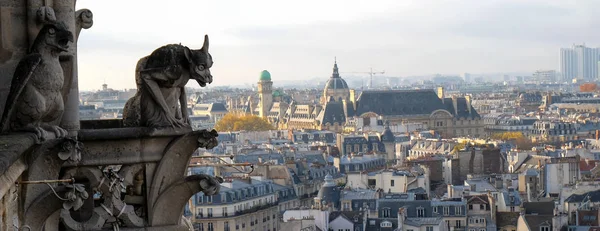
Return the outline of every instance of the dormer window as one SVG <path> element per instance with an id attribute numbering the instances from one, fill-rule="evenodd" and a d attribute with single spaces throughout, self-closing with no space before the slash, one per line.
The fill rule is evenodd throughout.
<path id="1" fill-rule="evenodd" d="M 550 226 L 540 226 L 540 231 L 550 231 Z"/>
<path id="2" fill-rule="evenodd" d="M 392 223 L 388 221 L 383 221 L 380 225 L 380 227 L 385 228 L 387 228 L 392 227 Z"/>
<path id="3" fill-rule="evenodd" d="M 382 211 L 382 215 L 385 219 L 386 218 L 390 217 L 390 213 L 391 209 L 389 208 L 383 208 Z"/>
<path id="4" fill-rule="evenodd" d="M 417 208 L 417 217 L 425 217 L 425 209 L 421 207 Z"/>

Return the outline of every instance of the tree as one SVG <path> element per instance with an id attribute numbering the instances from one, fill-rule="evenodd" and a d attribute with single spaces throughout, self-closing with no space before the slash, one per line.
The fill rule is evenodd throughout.
<path id="1" fill-rule="evenodd" d="M 515 139 L 515 144 L 517 149 L 518 148 L 520 150 L 530 150 L 536 145 L 528 139 L 524 137 L 523 138 L 519 138 Z"/>
<path id="2" fill-rule="evenodd" d="M 523 134 L 520 132 L 504 132 L 500 133 L 497 133 L 492 135 L 492 138 L 494 139 L 501 140 L 505 140 L 503 141 L 509 140 L 525 138 Z"/>
<path id="3" fill-rule="evenodd" d="M 466 140 L 465 142 L 459 143 L 456 144 L 453 149 L 453 152 L 457 152 L 465 148 L 467 143 Z"/>
<path id="4" fill-rule="evenodd" d="M 227 113 L 215 126 L 215 130 L 220 131 L 263 131 L 272 130 L 275 128 L 267 121 L 257 116 L 249 114 L 241 115 L 231 113 Z"/>
<path id="5" fill-rule="evenodd" d="M 497 133 L 492 135 L 492 138 L 495 139 L 506 141 L 512 141 L 512 142 L 518 149 L 523 150 L 530 150 L 535 144 L 531 142 L 528 138 L 523 135 L 523 133 L 519 132 L 515 131 L 517 132 L 509 132 Z"/>

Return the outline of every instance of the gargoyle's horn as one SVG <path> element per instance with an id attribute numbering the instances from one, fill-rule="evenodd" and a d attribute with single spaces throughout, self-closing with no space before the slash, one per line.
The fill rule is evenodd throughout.
<path id="1" fill-rule="evenodd" d="M 203 47 L 201 49 L 204 53 L 208 53 L 209 45 L 209 40 L 208 35 L 205 35 Z"/>

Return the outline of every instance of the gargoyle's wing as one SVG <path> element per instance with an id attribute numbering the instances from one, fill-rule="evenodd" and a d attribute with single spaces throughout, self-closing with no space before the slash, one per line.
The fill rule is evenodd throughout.
<path id="1" fill-rule="evenodd" d="M 4 109 L 1 122 L 0 120 L 0 129 L 5 132 L 8 128 L 7 126 L 13 113 L 15 106 L 16 101 L 21 94 L 24 88 L 32 75 L 38 66 L 42 62 L 42 58 L 40 54 L 34 53 L 26 56 L 19 62 L 14 73 L 10 89 Z"/>

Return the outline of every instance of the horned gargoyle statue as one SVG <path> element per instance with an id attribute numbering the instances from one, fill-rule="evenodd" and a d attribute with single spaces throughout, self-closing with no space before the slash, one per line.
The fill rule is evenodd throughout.
<path id="1" fill-rule="evenodd" d="M 203 47 L 196 51 L 179 44 L 166 45 L 157 49 L 147 56 L 139 60 L 136 67 L 136 82 L 138 89 L 137 94 L 126 103 L 123 114 L 123 126 L 132 127 L 137 126 L 159 128 L 164 127 L 191 128 L 187 106 L 185 87 L 189 79 L 194 79 L 203 87 L 212 82 L 212 76 L 209 69 L 213 66 L 212 58 L 208 51 L 209 47 L 208 36 L 205 36 Z"/>
<path id="2" fill-rule="evenodd" d="M 62 91 L 64 80 L 63 70 L 59 61 L 59 54 L 68 50 L 69 42 L 73 42 L 73 34 L 61 23 L 49 21 L 44 24 L 33 43 L 28 54 L 19 62 L 14 73 L 9 93 L 0 124 L 1 132 L 17 131 L 32 132 L 38 136 L 38 143 L 46 140 L 49 132 L 53 132 L 56 138 L 62 138 L 68 134 L 66 130 L 58 126 L 63 116 L 64 106 Z"/>

